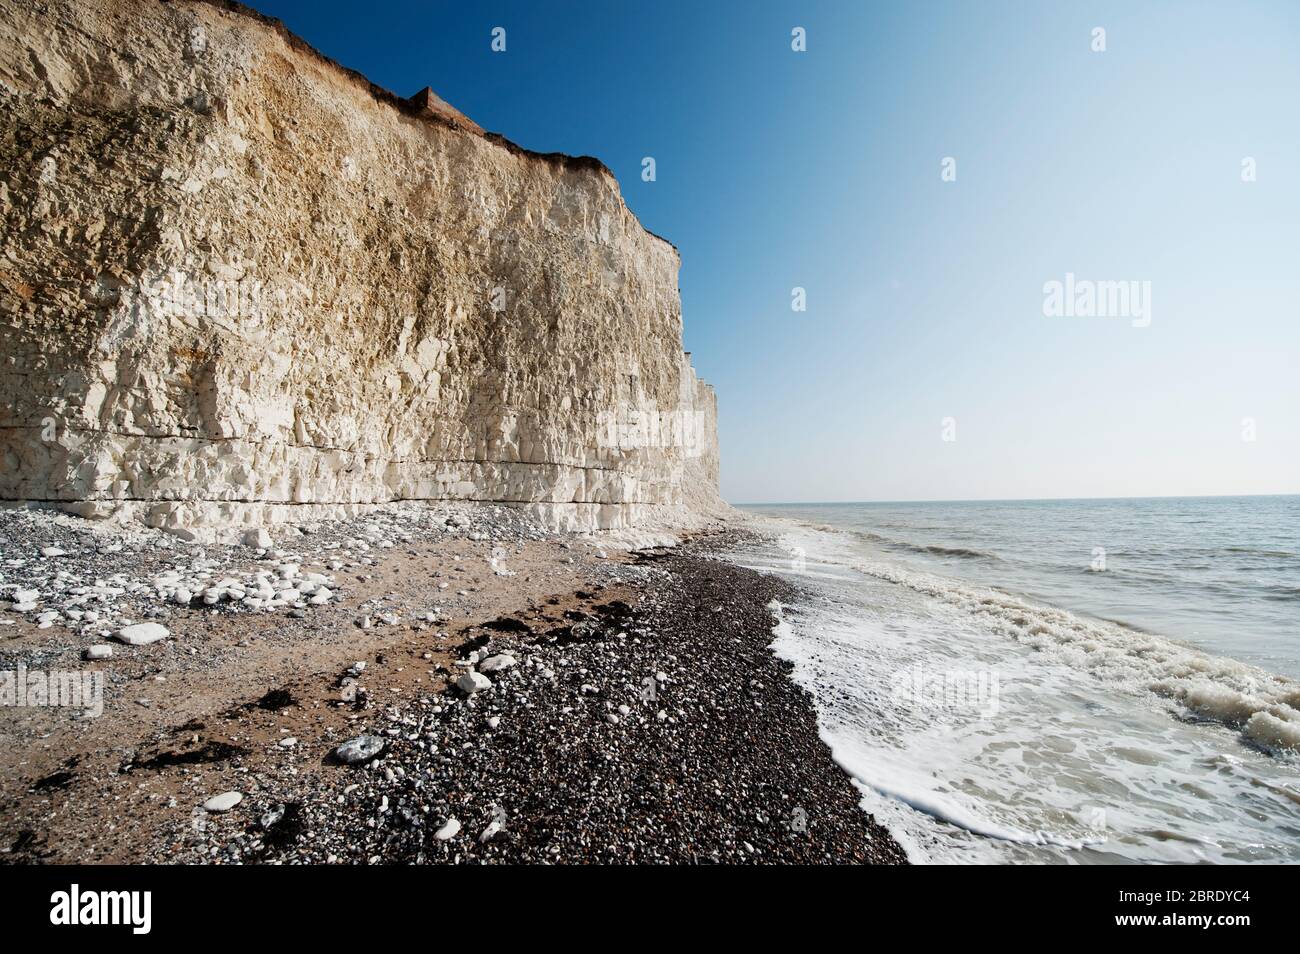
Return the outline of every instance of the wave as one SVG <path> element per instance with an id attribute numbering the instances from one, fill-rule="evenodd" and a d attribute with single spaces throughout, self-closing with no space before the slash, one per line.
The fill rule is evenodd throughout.
<path id="1" fill-rule="evenodd" d="M 1281 558 L 1294 558 L 1298 554 L 1288 551 L 1260 549 L 1247 547 L 1226 547 L 1223 552 L 1246 554 L 1261 556 Z"/>
<path id="2" fill-rule="evenodd" d="M 932 554 L 948 556 L 956 556 L 975 559 L 999 560 L 995 554 L 969 548 L 947 547 L 936 545 L 924 545 L 902 544 L 909 549 Z"/>
<path id="3" fill-rule="evenodd" d="M 1069 838 L 1042 831 L 1030 832 L 992 822 L 953 800 L 925 789 L 908 789 L 863 775 L 859 768 L 861 761 L 839 757 L 833 753 L 834 761 L 855 780 L 885 797 L 894 799 L 920 812 L 979 836 L 1026 846 L 1053 846 L 1069 850 L 1077 850 L 1106 842 L 1104 837 Z"/>
<path id="4" fill-rule="evenodd" d="M 995 561 L 1001 560 L 996 554 L 968 547 L 953 547 L 934 544 L 921 544 L 897 540 L 869 531 L 857 529 L 844 531 L 831 527 L 817 527 L 835 532 L 845 532 L 879 545 L 925 554 Z"/>
<path id="5" fill-rule="evenodd" d="M 961 798 L 942 793 L 901 773 L 882 767 L 879 759 L 862 753 L 853 737 L 828 731 L 823 725 L 822 736 L 831 749 L 833 760 L 863 788 L 872 790 L 882 797 L 896 801 L 924 814 L 978 836 L 1012 844 L 1037 847 L 1050 846 L 1067 850 L 1077 850 L 1105 842 L 1105 836 L 1070 837 L 1043 830 L 1030 830 L 990 819 L 975 805 L 964 803 Z M 779 601 L 772 600 L 767 607 L 775 620 L 772 630 L 775 646 L 788 645 L 795 632 L 785 615 L 785 609 Z"/>
<path id="6" fill-rule="evenodd" d="M 862 792 L 862 806 L 894 834 L 914 862 L 1243 862 L 1300 857 L 1295 825 L 1300 801 L 1293 774 L 1300 765 L 1300 681 L 1214 654 L 1232 649 L 1197 650 L 1128 620 L 1125 608 L 1114 607 L 1115 620 L 1055 608 L 1055 599 L 1014 589 L 1020 551 L 1007 550 L 1004 564 L 919 564 L 853 528 L 776 517 L 762 520 L 759 545 L 736 554 L 745 566 L 798 579 L 798 593 L 789 607 L 774 607 L 774 652 L 794 665 L 794 678 L 815 697 L 820 735 Z M 900 681 L 914 691 L 919 674 L 997 677 L 993 696 L 976 693 L 952 698 L 899 692 Z M 1234 605 L 1216 601 L 1210 608 L 1217 626 L 1250 623 Z M 795 564 L 783 555 L 794 550 L 803 558 Z"/>
<path id="7" fill-rule="evenodd" d="M 853 568 L 869 576 L 906 587 L 979 615 L 992 630 L 1036 650 L 1049 652 L 1071 666 L 1130 689 L 1150 692 L 1181 705 L 1189 715 L 1235 728 L 1247 740 L 1274 753 L 1300 750 L 1300 682 L 1234 660 L 1213 656 L 1162 637 L 1112 623 L 1082 618 L 1067 611 L 1036 604 L 990 588 L 973 586 L 885 563 L 856 563 Z"/>

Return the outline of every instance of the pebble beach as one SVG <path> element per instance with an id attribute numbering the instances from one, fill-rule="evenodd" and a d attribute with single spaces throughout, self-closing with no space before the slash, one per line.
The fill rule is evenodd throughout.
<path id="1" fill-rule="evenodd" d="M 206 545 L 143 528 L 125 529 L 41 510 L 0 512 L 3 575 L 0 586 L 0 672 L 102 672 L 102 711 L 59 705 L 5 705 L 0 730 L 11 758 L 0 775 L 0 860 L 19 863 L 903 863 L 904 852 L 860 806 L 861 796 L 822 743 L 810 698 L 772 651 L 773 602 L 788 598 L 787 584 L 716 558 L 748 531 L 719 528 L 669 546 L 548 533 L 507 506 L 397 506 L 351 521 L 248 534 L 241 546 Z"/>

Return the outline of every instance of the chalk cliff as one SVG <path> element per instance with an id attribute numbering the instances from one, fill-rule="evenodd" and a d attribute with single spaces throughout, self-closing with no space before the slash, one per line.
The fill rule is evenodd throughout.
<path id="1" fill-rule="evenodd" d="M 179 530 L 337 517 L 394 499 L 498 500 L 523 505 L 559 529 L 685 524 L 718 507 L 715 397 L 682 354 L 677 250 L 639 225 L 608 170 L 594 159 L 532 153 L 483 130 L 428 90 L 403 100 L 320 55 L 279 25 L 235 4 L 149 0 L 0 1 L 0 499 L 53 502 L 88 516 L 120 515 Z"/>

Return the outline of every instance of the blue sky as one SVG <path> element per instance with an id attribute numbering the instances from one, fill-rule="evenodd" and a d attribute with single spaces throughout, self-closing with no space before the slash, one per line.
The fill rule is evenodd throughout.
<path id="1" fill-rule="evenodd" d="M 724 495 L 733 502 L 1300 493 L 1300 3 L 559 3 L 324 2 L 253 0 L 322 51 L 403 96 L 427 85 L 483 126 L 536 150 L 596 155 L 614 169 L 631 210 L 680 249 L 686 348 L 719 395 Z M 1044 316 L 1044 284 L 1068 274 L 1084 280 L 1150 282 L 1150 319 Z M 642 157 L 656 157 L 657 182 L 640 180 Z M 790 50 L 795 26 L 806 29 L 807 52 Z M 794 287 L 806 288 L 807 311 L 790 309 Z M 496 26 L 506 28 L 506 52 L 489 49 Z M 941 179 L 943 157 L 956 159 L 956 181 Z M 1255 160 L 1256 181 L 1242 182 L 1244 158 Z M 1092 50 L 1095 27 L 1105 28 L 1105 52 Z"/>

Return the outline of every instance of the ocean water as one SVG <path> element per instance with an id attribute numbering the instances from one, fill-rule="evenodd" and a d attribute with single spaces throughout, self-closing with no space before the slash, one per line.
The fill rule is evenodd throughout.
<path id="1" fill-rule="evenodd" d="M 917 863 L 1300 862 L 1300 496 L 1282 497 L 747 506 L 773 539 L 732 555 L 742 565 L 792 578 L 803 595 L 779 608 L 775 650 L 794 663 L 796 678 L 813 693 L 826 742 L 863 792 L 863 805 L 887 825 Z"/>

